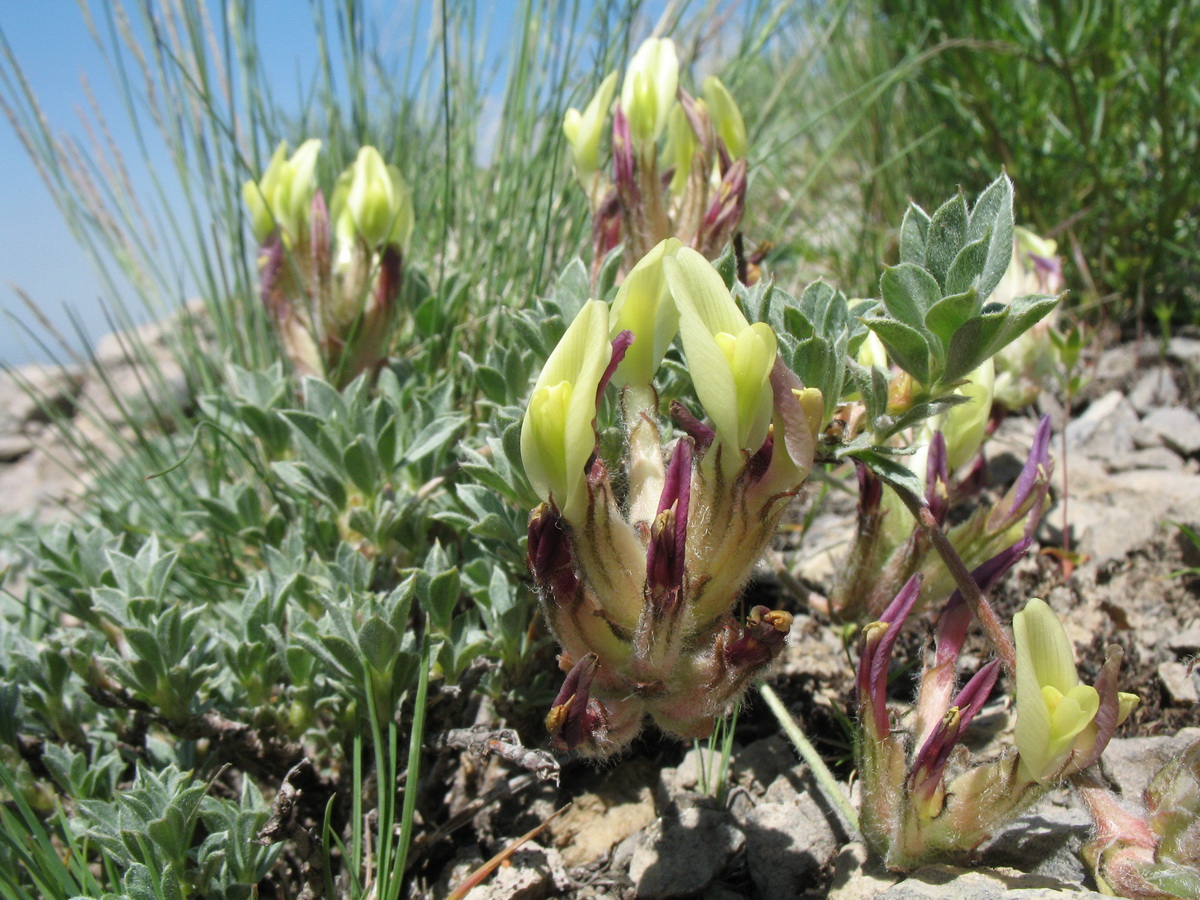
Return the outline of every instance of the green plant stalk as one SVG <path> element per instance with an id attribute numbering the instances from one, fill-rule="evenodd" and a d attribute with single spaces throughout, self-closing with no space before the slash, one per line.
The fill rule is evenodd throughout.
<path id="1" fill-rule="evenodd" d="M 394 900 L 398 897 L 407 863 L 408 852 L 410 847 L 420 771 L 420 754 L 423 738 L 429 679 L 430 653 L 427 645 L 421 657 L 416 698 L 414 703 L 413 722 L 410 735 L 401 822 L 400 841 L 395 866 L 394 886 L 388 900 Z M 428 622 L 424 633 L 428 636 Z"/>
<path id="2" fill-rule="evenodd" d="M 353 742 L 353 755 L 352 840 L 351 863 L 349 868 L 353 874 L 353 880 L 357 881 L 362 870 L 362 759 L 362 742 L 361 725 L 356 725 Z M 330 871 L 327 865 L 325 871 Z"/>
<path id="3" fill-rule="evenodd" d="M 1009 677 L 1015 679 L 1016 665 L 1015 647 L 987 598 L 979 588 L 967 567 L 940 526 L 936 522 L 923 500 L 899 485 L 888 482 L 917 521 L 918 526 L 929 539 L 954 579 L 956 585 L 970 605 L 974 614 L 981 624 L 985 634 Z"/>
<path id="4" fill-rule="evenodd" d="M 816 783 L 829 803 L 839 812 L 844 821 L 856 832 L 861 833 L 857 814 L 840 785 L 821 757 L 770 685 L 764 683 L 759 686 L 759 691 L 802 758 L 808 765 Z"/>

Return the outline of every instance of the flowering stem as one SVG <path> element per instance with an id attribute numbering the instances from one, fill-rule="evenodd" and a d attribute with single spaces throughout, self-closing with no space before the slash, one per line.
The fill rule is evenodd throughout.
<path id="1" fill-rule="evenodd" d="M 794 718 L 788 711 L 778 696 L 768 684 L 764 683 L 758 687 L 762 696 L 802 758 L 807 763 L 816 782 L 826 799 L 839 813 L 844 823 L 856 832 L 860 832 L 858 816 L 845 793 L 836 779 Z"/>
<path id="2" fill-rule="evenodd" d="M 916 520 L 919 527 L 928 538 L 952 576 L 957 586 L 979 620 L 988 639 L 1008 675 L 1015 679 L 1015 648 L 993 608 L 941 527 L 937 523 L 928 507 L 921 498 L 893 482 L 889 482 Z"/>

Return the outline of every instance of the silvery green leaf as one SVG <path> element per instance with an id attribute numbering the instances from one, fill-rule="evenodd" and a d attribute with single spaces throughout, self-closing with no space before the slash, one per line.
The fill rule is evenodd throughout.
<path id="1" fill-rule="evenodd" d="M 893 361 L 921 383 L 928 383 L 930 373 L 929 346 L 924 336 L 915 328 L 893 319 L 879 317 L 864 319 L 865 324 L 879 336 Z"/>
<path id="2" fill-rule="evenodd" d="M 988 244 L 987 238 L 967 243 L 959 252 L 952 263 L 946 278 L 944 290 L 945 295 L 957 295 L 965 292 L 980 283 L 987 260 Z"/>
<path id="3" fill-rule="evenodd" d="M 937 281 L 924 269 L 913 264 L 903 263 L 894 267 L 887 267 L 880 280 L 880 288 L 885 308 L 891 317 L 918 331 L 923 330 L 925 313 L 943 296 Z"/>
<path id="4" fill-rule="evenodd" d="M 1012 183 L 1006 174 L 1001 174 L 980 196 L 972 209 L 967 234 L 967 241 L 985 241 L 987 249 L 977 284 L 981 299 L 985 300 L 1004 276 L 1012 259 L 1014 234 L 1013 229 L 1013 194 Z"/>
<path id="5" fill-rule="evenodd" d="M 926 246 L 930 217 L 917 205 L 910 202 L 902 221 L 900 236 L 900 263 L 909 263 L 924 267 L 926 260 Z"/>
<path id="6" fill-rule="evenodd" d="M 945 284 L 947 274 L 955 258 L 965 242 L 968 225 L 968 213 L 965 199 L 961 192 L 941 206 L 933 216 L 928 227 L 925 268 L 937 281 L 940 286 Z"/>

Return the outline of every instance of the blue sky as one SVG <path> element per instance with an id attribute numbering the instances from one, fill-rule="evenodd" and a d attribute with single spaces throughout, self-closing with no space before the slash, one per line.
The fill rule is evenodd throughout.
<path id="1" fill-rule="evenodd" d="M 0 116 L 0 186 L 8 214 L 0 218 L 0 310 L 29 323 L 33 319 L 10 285 L 21 287 L 48 320 L 78 348 L 81 344 L 67 310 L 74 310 L 91 343 L 110 330 L 102 308 L 114 298 L 97 277 L 85 252 L 77 245 L 32 162 L 7 122 Z M 103 54 L 95 44 L 76 0 L 0 0 L 0 30 L 55 132 L 84 137 L 78 111 L 89 103 L 81 79 L 84 75 L 118 147 L 127 162 L 135 195 L 153 194 L 123 104 L 123 96 Z M 273 87 L 275 101 L 284 108 L 300 102 L 298 85 L 311 83 L 316 64 L 316 45 L 310 0 L 241 0 L 253 4 L 258 31 L 256 50 Z M 428 33 L 436 0 L 364 0 L 379 48 L 405 54 L 414 28 L 420 44 Z M 479 27 L 485 46 L 486 67 L 503 83 L 502 65 L 511 45 L 513 3 L 479 4 Z M 47 357 L 6 315 L 0 318 L 0 363 L 17 365 Z M 673 4 L 652 0 L 643 6 L 644 29 Z M 149 163 L 156 172 L 171 172 L 165 148 L 151 146 Z M 87 0 L 102 34 L 107 0 Z M 208 0 L 210 15 L 220 17 L 228 0 Z M 593 8 L 590 0 L 582 0 L 583 20 Z M 316 0 L 329 10 L 340 0 Z M 125 299 L 133 300 L 133 291 L 125 288 Z M 124 0 L 136 8 L 139 0 Z"/>
<path id="2" fill-rule="evenodd" d="M 8 122 L 0 118 L 0 190 L 8 214 L 0 218 L 0 309 L 28 321 L 32 319 L 10 284 L 24 289 L 54 326 L 80 346 L 67 309 L 74 309 L 92 341 L 109 331 L 100 299 L 111 300 L 83 250 L 77 245 L 35 167 Z M 131 129 L 122 104 L 122 95 L 92 37 L 75 0 L 8 0 L 0 4 L 0 29 L 55 131 L 83 135 L 78 110 L 88 103 L 81 79 L 84 75 L 129 166 L 136 191 L 145 184 Z M 305 82 L 313 72 L 316 53 L 310 5 L 302 0 L 258 0 L 255 11 L 260 33 L 258 51 L 282 101 L 286 104 L 295 85 Z M 416 11 L 412 2 L 386 3 L 370 0 L 367 5 L 379 13 L 374 18 L 385 39 L 405 40 Z M 6 316 L 0 319 L 0 363 L 19 364 L 46 357 Z M 151 147 L 151 161 L 160 172 L 170 170 L 164 149 Z M 416 17 L 417 28 L 428 31 L 428 4 Z M 215 2 L 209 6 L 217 16 L 225 3 Z M 98 21 L 101 1 L 92 0 Z"/>

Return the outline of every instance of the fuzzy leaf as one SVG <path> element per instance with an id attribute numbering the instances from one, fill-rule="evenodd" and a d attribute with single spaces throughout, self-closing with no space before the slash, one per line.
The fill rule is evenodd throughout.
<path id="1" fill-rule="evenodd" d="M 937 281 L 924 269 L 913 264 L 903 263 L 894 267 L 887 267 L 880 280 L 880 288 L 884 306 L 891 317 L 919 331 L 923 330 L 926 312 L 943 296 Z"/>
<path id="2" fill-rule="evenodd" d="M 940 286 L 945 284 L 947 275 L 954 260 L 965 242 L 968 225 L 967 205 L 964 197 L 961 193 L 944 204 L 934 213 L 928 228 L 925 268 L 937 281 Z"/>
<path id="3" fill-rule="evenodd" d="M 877 334 L 885 346 L 892 360 L 921 383 L 928 383 L 930 374 L 929 345 L 920 331 L 894 319 L 873 317 L 864 319 L 864 323 Z"/>
<path id="4" fill-rule="evenodd" d="M 917 205 L 910 202 L 902 221 L 900 237 L 900 262 L 913 264 L 924 267 L 926 262 L 926 246 L 930 217 Z"/>

